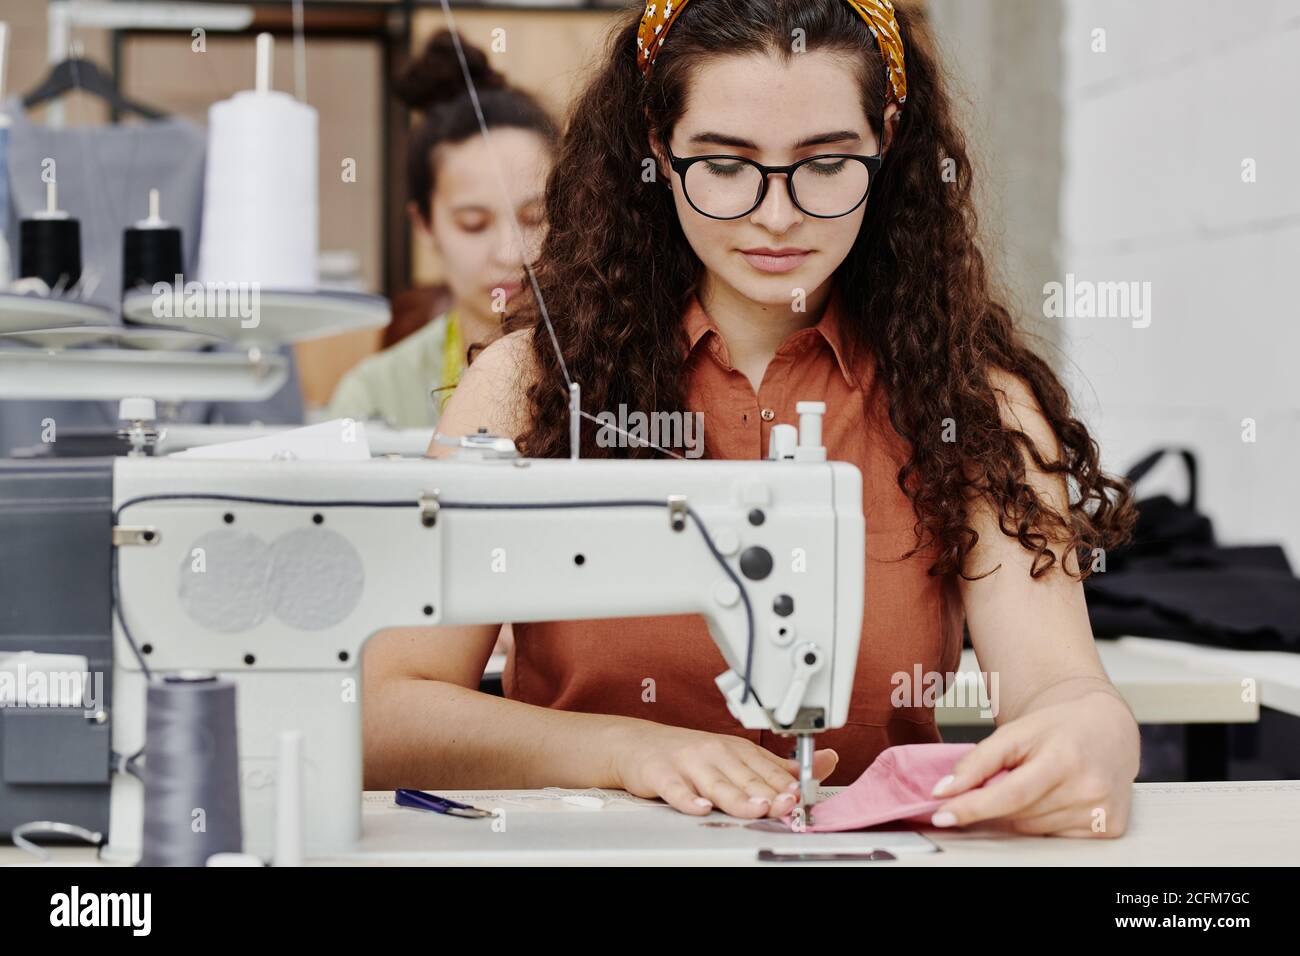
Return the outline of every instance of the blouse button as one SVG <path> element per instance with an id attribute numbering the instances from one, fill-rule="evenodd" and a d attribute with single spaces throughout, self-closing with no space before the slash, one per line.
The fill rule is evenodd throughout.
<path id="1" fill-rule="evenodd" d="M 764 408 L 761 412 L 762 419 L 766 422 L 771 422 L 775 417 L 775 411 L 769 408 Z"/>

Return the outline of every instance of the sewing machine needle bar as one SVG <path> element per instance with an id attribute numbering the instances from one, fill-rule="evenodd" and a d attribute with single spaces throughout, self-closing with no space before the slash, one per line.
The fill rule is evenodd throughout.
<path id="1" fill-rule="evenodd" d="M 799 734 L 796 739 L 796 755 L 799 763 L 800 801 L 799 806 L 805 826 L 813 823 L 813 805 L 816 801 L 816 792 L 817 782 L 813 776 L 813 759 L 815 751 L 815 742 L 812 734 Z"/>

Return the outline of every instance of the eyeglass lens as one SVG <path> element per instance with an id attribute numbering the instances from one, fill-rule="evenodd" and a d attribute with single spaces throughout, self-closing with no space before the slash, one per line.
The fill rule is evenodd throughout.
<path id="1" fill-rule="evenodd" d="M 688 198 L 696 208 L 708 215 L 724 218 L 738 217 L 749 212 L 757 206 L 763 183 L 763 174 L 758 167 L 741 158 L 721 157 L 695 162 L 688 168 L 683 182 Z M 799 166 L 790 177 L 790 187 L 797 205 L 810 215 L 830 217 L 846 214 L 858 205 L 867 193 L 870 175 L 868 166 L 860 160 L 846 157 L 823 157 Z"/>

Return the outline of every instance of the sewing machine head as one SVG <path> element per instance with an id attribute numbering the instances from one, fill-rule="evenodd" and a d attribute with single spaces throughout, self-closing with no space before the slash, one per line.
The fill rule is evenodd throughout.
<path id="1" fill-rule="evenodd" d="M 699 613 L 730 668 L 716 682 L 741 726 L 797 736 L 809 785 L 813 733 L 842 726 L 847 717 L 861 628 L 864 546 L 860 473 L 850 465 L 785 456 L 779 462 L 521 460 L 493 436 L 471 436 L 460 453 L 447 460 L 243 461 L 125 458 L 114 463 L 114 525 L 118 544 L 113 749 L 132 754 L 143 744 L 145 674 L 201 667 L 237 684 L 246 844 L 254 853 L 269 848 L 276 738 L 287 729 L 303 733 L 304 784 L 313 795 L 306 837 L 308 849 L 339 849 L 359 837 L 361 774 L 359 654 L 368 636 L 387 627 Z M 115 822 L 130 823 L 116 790 L 140 785 L 125 778 L 114 784 Z M 494 552 L 507 556 L 508 576 L 492 572 Z"/>

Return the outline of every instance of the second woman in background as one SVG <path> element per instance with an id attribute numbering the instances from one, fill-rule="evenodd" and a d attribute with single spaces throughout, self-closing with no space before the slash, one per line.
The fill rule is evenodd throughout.
<path id="1" fill-rule="evenodd" d="M 330 403 L 329 416 L 381 421 L 398 429 L 436 426 L 444 402 L 465 368 L 467 350 L 495 338 L 513 299 L 523 291 L 523 263 L 535 256 L 544 232 L 543 192 L 559 132 L 546 112 L 529 94 L 512 87 L 476 47 L 463 47 L 497 159 L 484 142 L 450 34 L 444 30 L 432 37 L 421 54 L 395 82 L 396 94 L 412 109 L 424 113 L 424 119 L 413 132 L 408 159 L 409 215 L 419 234 L 432 244 L 451 294 L 451 306 L 393 346 L 362 361 L 341 380 Z M 503 196 L 494 162 L 499 163 L 510 197 Z"/>

